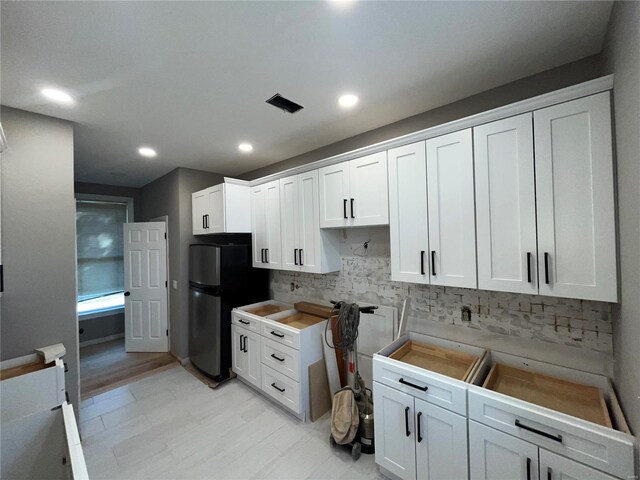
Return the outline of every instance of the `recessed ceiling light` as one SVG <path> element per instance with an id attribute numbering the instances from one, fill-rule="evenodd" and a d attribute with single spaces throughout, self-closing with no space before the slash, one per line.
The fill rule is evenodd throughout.
<path id="1" fill-rule="evenodd" d="M 336 7 L 340 9 L 344 9 L 349 8 L 355 3 L 355 0 L 330 0 L 330 3 Z"/>
<path id="2" fill-rule="evenodd" d="M 152 158 L 157 156 L 157 152 L 153 149 L 149 147 L 141 147 L 138 149 L 138 153 L 142 156 L 149 158 Z"/>
<path id="3" fill-rule="evenodd" d="M 45 88 L 41 90 L 42 95 L 58 103 L 65 104 L 70 104 L 74 102 L 73 97 L 68 93 L 62 90 L 50 88 Z"/>
<path id="4" fill-rule="evenodd" d="M 352 94 L 346 94 L 341 96 L 340 96 L 338 100 L 339 105 L 344 108 L 350 108 L 354 106 L 358 103 L 358 98 L 356 95 Z"/>
<path id="5" fill-rule="evenodd" d="M 241 143 L 238 145 L 238 149 L 243 152 L 245 152 L 247 153 L 252 151 L 253 150 L 253 146 L 251 144 L 247 143 Z"/>

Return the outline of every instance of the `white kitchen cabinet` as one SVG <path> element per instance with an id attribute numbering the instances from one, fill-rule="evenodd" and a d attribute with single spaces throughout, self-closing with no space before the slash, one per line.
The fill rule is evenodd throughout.
<path id="1" fill-rule="evenodd" d="M 541 448 L 539 450 L 540 480 L 614 480 L 616 478 L 594 469 L 548 451 Z"/>
<path id="2" fill-rule="evenodd" d="M 416 398 L 414 404 L 416 428 L 416 463 L 418 479 L 435 480 L 464 479 L 468 478 L 468 466 L 466 455 L 468 450 L 467 439 L 467 418 Z"/>
<path id="3" fill-rule="evenodd" d="M 429 250 L 428 227 L 427 198 L 427 180 L 425 142 L 420 142 L 396 148 L 388 151 L 389 214 L 391 261 L 391 280 L 426 284 L 429 283 Z"/>
<path id="4" fill-rule="evenodd" d="M 477 225 L 478 285 L 479 289 L 531 294 L 538 294 L 536 221 L 533 137 L 533 121 L 531 112 L 473 128 L 474 140 L 475 181 Z"/>
<path id="5" fill-rule="evenodd" d="M 251 232 L 250 209 L 250 188 L 247 182 L 233 179 L 225 179 L 225 183 L 219 184 L 197 192 L 192 193 L 192 227 L 194 235 L 221 233 L 247 233 Z"/>
<path id="6" fill-rule="evenodd" d="M 282 249 L 281 240 L 280 184 L 278 180 L 252 187 L 251 192 L 251 226 L 253 250 L 253 266 L 259 268 L 269 268 L 276 269 L 281 268 L 282 263 L 281 254 Z"/>
<path id="7" fill-rule="evenodd" d="M 477 288 L 476 262 L 474 183 L 472 135 L 471 128 L 461 131 L 426 140 L 428 207 L 428 217 L 430 276 L 430 284 L 471 288 Z"/>
<path id="8" fill-rule="evenodd" d="M 544 295 L 614 302 L 618 302 L 612 140 L 610 98 L 608 91 L 535 111 L 534 116 L 538 237 L 538 246 L 540 257 L 538 272 L 540 294 Z"/>
<path id="9" fill-rule="evenodd" d="M 371 155 L 319 169 L 320 228 L 325 228 L 385 225 L 389 223 L 388 206 L 387 161 L 386 152 L 379 152 Z"/>
<path id="10" fill-rule="evenodd" d="M 336 232 L 328 231 L 324 232 L 320 231 L 319 214 L 318 170 L 314 170 L 280 180 L 280 194 L 282 249 L 282 269 L 315 273 L 325 273 L 340 270 L 339 239 Z"/>
<path id="11" fill-rule="evenodd" d="M 234 372 L 248 382 L 259 388 L 261 385 L 261 367 L 260 336 L 256 333 L 233 324 L 232 329 L 232 368 Z"/>
<path id="12" fill-rule="evenodd" d="M 376 419 L 374 426 L 376 447 L 375 451 L 376 463 L 393 474 L 405 480 L 416 480 L 416 457 L 414 413 L 414 397 L 381 384 L 374 382 L 374 403 L 376 410 Z"/>
<path id="13" fill-rule="evenodd" d="M 538 480 L 538 450 L 537 446 L 471 420 L 469 420 L 469 463 L 471 480 Z"/>

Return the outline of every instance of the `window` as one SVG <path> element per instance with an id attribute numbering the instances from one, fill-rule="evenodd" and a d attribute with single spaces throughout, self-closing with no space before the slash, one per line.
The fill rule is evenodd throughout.
<path id="1" fill-rule="evenodd" d="M 132 203 L 130 199 L 119 199 L 106 200 L 102 197 L 78 196 L 76 200 L 77 269 L 78 294 L 77 301 L 77 309 L 79 316 L 121 308 L 124 306 L 124 268 L 123 245 L 123 224 L 130 220 Z"/>

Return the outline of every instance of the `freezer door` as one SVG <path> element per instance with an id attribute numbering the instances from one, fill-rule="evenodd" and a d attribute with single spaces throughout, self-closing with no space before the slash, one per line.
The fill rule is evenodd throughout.
<path id="1" fill-rule="evenodd" d="M 221 375 L 223 369 L 222 354 L 225 330 L 222 324 L 221 300 L 219 296 L 210 295 L 196 289 L 189 289 L 189 354 L 191 362 L 202 371 L 213 377 Z"/>
<path id="2" fill-rule="evenodd" d="M 194 283 L 211 286 L 220 284 L 220 247 L 209 245 L 190 245 L 189 268 L 189 280 Z"/>

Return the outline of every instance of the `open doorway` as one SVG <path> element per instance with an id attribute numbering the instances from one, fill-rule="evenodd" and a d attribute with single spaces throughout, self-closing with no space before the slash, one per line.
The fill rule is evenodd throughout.
<path id="1" fill-rule="evenodd" d="M 84 194 L 76 194 L 77 284 L 77 307 L 79 323 L 81 395 L 84 400 L 130 382 L 175 363 L 175 359 L 163 347 L 161 352 L 128 353 L 125 349 L 125 286 L 125 225 L 131 225 L 134 220 L 133 198 Z M 162 278 L 162 287 L 165 287 L 166 266 L 164 260 L 154 267 L 158 269 L 165 268 L 165 272 L 157 272 Z M 154 306 L 166 311 L 166 297 L 164 306 L 158 304 Z M 135 229 L 141 240 L 143 231 Z M 132 257 L 137 258 L 142 252 L 138 250 Z M 166 341 L 165 327 L 161 332 Z M 133 313 L 140 314 L 135 305 Z M 167 242 L 162 232 L 162 242 Z"/>

